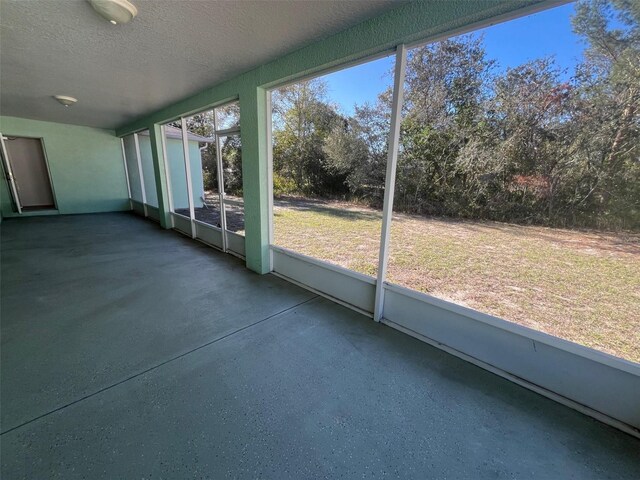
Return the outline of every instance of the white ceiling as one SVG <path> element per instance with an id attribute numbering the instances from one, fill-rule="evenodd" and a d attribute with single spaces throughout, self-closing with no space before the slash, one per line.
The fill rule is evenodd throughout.
<path id="1" fill-rule="evenodd" d="M 86 0 L 0 0 L 0 111 L 3 115 L 106 128 L 113 128 L 144 114 L 151 112 L 326 36 L 337 32 L 398 5 L 398 1 L 388 0 L 132 0 L 140 13 L 130 24 L 114 26 L 96 14 Z M 65 108 L 50 97 L 55 94 L 72 95 L 80 100 L 74 107 Z"/>

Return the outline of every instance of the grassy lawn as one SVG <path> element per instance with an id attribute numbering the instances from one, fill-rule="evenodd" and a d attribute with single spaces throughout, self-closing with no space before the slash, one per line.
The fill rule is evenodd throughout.
<path id="1" fill-rule="evenodd" d="M 574 231 L 488 222 L 456 221 L 394 214 L 388 278 L 390 282 L 414 289 L 636 362 L 640 362 L 640 235 Z M 299 200 L 277 200 L 274 207 L 274 240 L 277 245 L 370 275 L 376 275 L 382 212 L 345 203 Z"/>

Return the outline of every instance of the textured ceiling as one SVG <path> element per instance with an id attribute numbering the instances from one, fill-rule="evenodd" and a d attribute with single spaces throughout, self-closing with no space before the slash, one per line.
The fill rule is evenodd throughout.
<path id="1" fill-rule="evenodd" d="M 130 24 L 113 26 L 95 13 L 85 0 L 0 0 L 0 113 L 4 115 L 105 128 L 113 128 L 144 114 L 151 112 L 303 46 L 353 25 L 398 5 L 395 0 L 257 0 L 133 0 L 140 13 Z M 80 101 L 74 106 L 66 109 L 50 97 L 55 94 L 72 95 Z"/>

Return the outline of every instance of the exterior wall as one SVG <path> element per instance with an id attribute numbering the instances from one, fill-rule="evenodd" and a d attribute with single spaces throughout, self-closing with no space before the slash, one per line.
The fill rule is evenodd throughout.
<path id="1" fill-rule="evenodd" d="M 58 208 L 58 214 L 68 214 L 130 210 L 120 140 L 113 131 L 11 117 L 0 117 L 0 130 L 5 136 L 10 135 L 42 138 L 49 166 L 54 193 Z M 12 209 L 7 182 L 4 178 L 0 183 L 0 192 L 2 214 L 4 218 L 18 215 Z"/>

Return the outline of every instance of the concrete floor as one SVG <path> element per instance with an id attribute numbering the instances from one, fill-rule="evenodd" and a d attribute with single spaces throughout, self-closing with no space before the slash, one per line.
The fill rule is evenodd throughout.
<path id="1" fill-rule="evenodd" d="M 26 218 L 2 222 L 1 355 L 1 473 L 3 479 L 40 478 L 435 478 L 640 479 L 640 441 L 407 336 L 269 275 L 261 277 L 244 269 L 242 262 L 129 214 Z"/>

